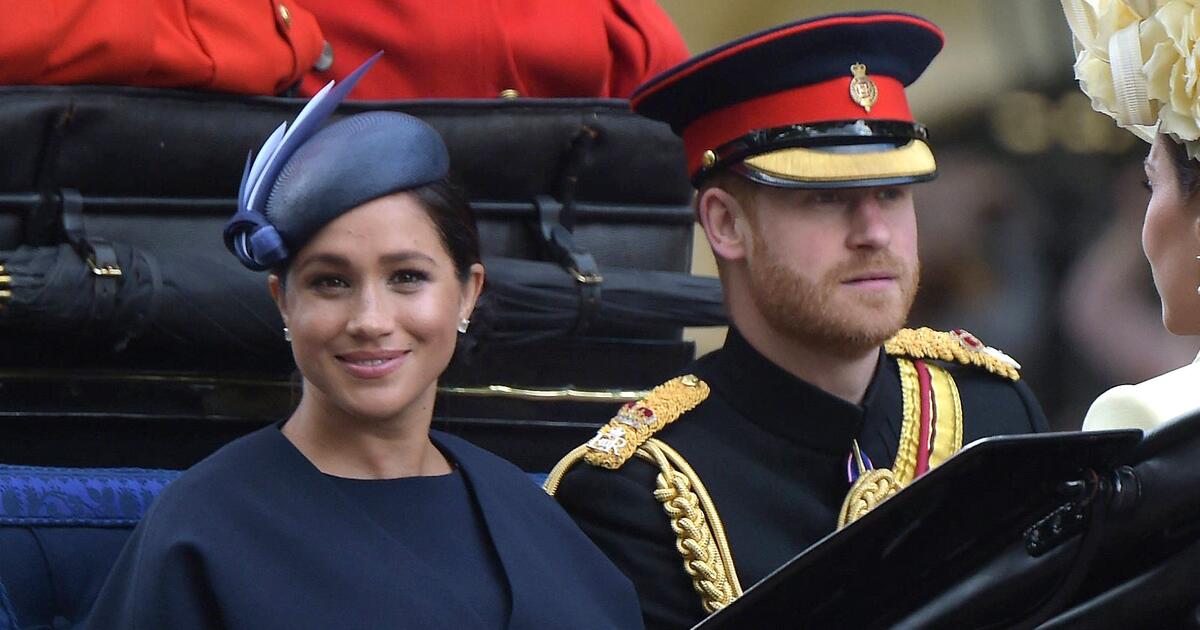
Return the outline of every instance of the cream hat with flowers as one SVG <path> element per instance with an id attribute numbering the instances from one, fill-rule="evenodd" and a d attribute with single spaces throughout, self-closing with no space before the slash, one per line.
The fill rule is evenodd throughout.
<path id="1" fill-rule="evenodd" d="M 1061 0 L 1074 40 L 1077 56 L 1074 68 L 1082 90 L 1091 98 L 1093 108 L 1113 118 L 1118 124 L 1149 143 L 1158 131 L 1186 146 L 1191 159 L 1200 159 L 1200 0 Z"/>

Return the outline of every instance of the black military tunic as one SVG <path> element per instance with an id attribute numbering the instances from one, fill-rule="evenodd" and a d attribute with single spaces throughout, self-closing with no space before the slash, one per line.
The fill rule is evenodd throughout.
<path id="1" fill-rule="evenodd" d="M 901 382 L 896 359 L 883 353 L 862 405 L 851 404 L 789 374 L 765 358 L 731 328 L 724 347 L 695 361 L 684 373 L 696 374 L 712 389 L 706 400 L 654 435 L 684 456 L 708 489 L 724 527 L 738 576 L 744 590 L 835 529 L 838 513 L 849 486 L 846 464 L 854 437 L 876 466 L 890 466 L 895 459 L 903 419 Z M 555 495 L 582 528 L 636 584 L 648 628 L 687 628 L 706 616 L 676 548 L 676 538 L 660 503 L 653 496 L 658 468 L 648 462 L 632 457 L 615 471 L 578 462 L 563 478 Z M 984 436 L 1047 431 L 1046 417 L 1026 386 L 973 366 L 941 364 L 954 378 L 961 396 L 964 444 Z"/>

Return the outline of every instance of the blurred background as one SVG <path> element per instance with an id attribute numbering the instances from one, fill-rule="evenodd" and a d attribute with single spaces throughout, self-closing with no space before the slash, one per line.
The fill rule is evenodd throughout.
<path id="1" fill-rule="evenodd" d="M 823 13 L 875 9 L 900 10 L 929 18 L 945 30 L 946 48 L 908 93 L 916 118 L 929 127 L 941 174 L 936 181 L 917 187 L 916 194 L 921 239 L 922 283 L 910 324 L 941 329 L 963 328 L 1019 360 L 1025 380 L 1039 396 L 1055 429 L 1077 429 L 1091 400 L 1114 384 L 1137 382 L 1191 361 L 1200 343 L 1164 332 L 1149 269 L 1141 254 L 1140 227 L 1147 199 L 1141 165 L 1148 147 L 1093 110 L 1074 82 L 1071 37 L 1059 3 L 1045 0 L 894 0 L 886 3 L 837 0 L 782 2 L 775 0 L 659 0 L 680 29 L 693 54 L 761 29 Z M 689 331 L 703 349 L 719 346 L 724 331 L 705 329 Z M 706 243 L 697 237 L 695 271 L 715 273 Z"/>

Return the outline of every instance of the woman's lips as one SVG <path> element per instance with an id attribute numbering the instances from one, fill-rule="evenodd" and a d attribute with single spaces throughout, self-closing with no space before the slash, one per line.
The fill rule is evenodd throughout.
<path id="1" fill-rule="evenodd" d="M 364 379 L 375 379 L 384 377 L 398 369 L 408 355 L 408 351 L 358 351 L 335 356 L 345 369 L 353 376 Z"/>

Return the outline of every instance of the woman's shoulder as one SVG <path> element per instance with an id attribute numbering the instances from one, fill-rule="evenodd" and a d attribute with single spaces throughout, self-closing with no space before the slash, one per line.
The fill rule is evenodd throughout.
<path id="1" fill-rule="evenodd" d="M 1193 363 L 1137 384 L 1117 386 L 1105 392 L 1094 401 L 1087 412 L 1083 425 L 1083 430 L 1097 430 L 1127 428 L 1151 429 L 1180 416 L 1200 408 L 1200 363 Z"/>
<path id="2" fill-rule="evenodd" d="M 203 504 L 211 508 L 215 504 L 226 504 L 236 501 L 237 497 L 253 493 L 253 480 L 259 476 L 254 473 L 264 466 L 268 466 L 276 437 L 282 438 L 273 424 L 233 440 L 186 470 L 176 479 L 167 485 L 150 509 L 161 517 L 163 513 L 174 513 L 180 510 L 191 511 L 196 504 Z"/>

